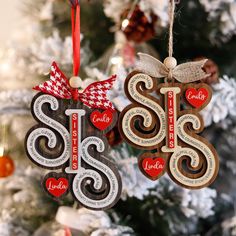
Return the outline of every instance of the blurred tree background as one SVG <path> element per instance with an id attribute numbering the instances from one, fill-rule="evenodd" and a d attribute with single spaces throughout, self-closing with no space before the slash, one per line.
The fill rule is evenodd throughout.
<path id="1" fill-rule="evenodd" d="M 235 158 L 236 148 L 236 80 L 235 60 L 236 48 L 236 0 L 181 0 L 176 9 L 174 32 L 174 55 L 179 63 L 202 58 L 209 59 L 204 69 L 211 75 L 205 80 L 213 89 L 213 100 L 202 113 L 206 128 L 204 135 L 211 141 L 218 151 L 220 159 L 220 172 L 218 178 L 210 187 L 195 191 L 184 189 L 176 185 L 166 176 L 154 182 L 145 178 L 138 169 L 137 158 L 141 152 L 124 143 L 116 128 L 108 136 L 110 147 L 110 157 L 117 165 L 121 174 L 123 183 L 122 197 L 117 206 L 106 212 L 92 212 L 74 204 L 71 195 L 62 201 L 56 202 L 47 197 L 40 186 L 41 178 L 46 172 L 30 163 L 25 154 L 23 145 L 26 132 L 34 123 L 30 113 L 30 102 L 35 94 L 30 88 L 47 79 L 51 61 L 57 61 L 62 69 L 68 77 L 72 72 L 72 53 L 70 11 L 69 0 L 24 0 L 20 6 L 25 25 L 17 30 L 16 38 L 9 40 L 8 46 L 0 51 L 0 106 L 1 120 L 0 137 L 0 149 L 4 158 L 0 158 L 0 210 L 0 236 L 48 236 L 83 235 L 102 236 L 122 235 L 177 236 L 183 235 L 225 236 L 236 235 L 235 199 L 236 195 L 234 180 L 236 173 L 236 162 Z M 82 44 L 81 52 L 82 66 L 81 77 L 87 82 L 105 79 L 113 73 L 118 74 L 118 81 L 109 97 L 119 112 L 128 104 L 122 88 L 127 74 L 135 68 L 138 52 L 148 53 L 162 60 L 167 56 L 168 26 L 168 0 L 93 0 L 89 1 L 81 0 L 81 22 Z M 77 215 L 76 219 L 79 223 L 73 225 L 73 216 L 70 211 L 66 211 L 72 223 L 68 225 L 59 218 L 55 218 L 62 206 L 66 206 Z M 7 164 L 11 166 L 10 170 L 6 168 Z"/>

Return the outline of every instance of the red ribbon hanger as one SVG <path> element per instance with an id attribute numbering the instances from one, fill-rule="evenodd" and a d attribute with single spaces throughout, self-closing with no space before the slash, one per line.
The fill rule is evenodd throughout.
<path id="1" fill-rule="evenodd" d="M 95 108 L 114 111 L 115 109 L 113 105 L 107 96 L 107 92 L 111 89 L 116 79 L 116 75 L 111 76 L 109 79 L 102 81 L 95 82 L 91 84 L 80 93 L 78 88 L 73 88 L 71 87 L 68 79 L 59 68 L 57 64 L 53 61 L 51 68 L 50 76 L 50 80 L 47 81 L 39 85 L 34 87 L 34 89 L 61 99 L 72 99 L 76 101 L 80 101 L 90 108 Z M 72 33 L 73 55 L 73 76 L 79 76 L 80 66 L 80 11 L 80 5 L 78 0 L 70 0 L 71 6 L 71 13 Z"/>
<path id="2" fill-rule="evenodd" d="M 80 7 L 79 0 L 70 0 L 71 6 L 71 16 L 72 32 L 72 36 L 73 54 L 73 74 L 74 76 L 78 76 L 79 75 L 80 67 Z M 78 99 L 79 92 L 78 89 L 71 89 L 73 99 L 77 101 Z"/>

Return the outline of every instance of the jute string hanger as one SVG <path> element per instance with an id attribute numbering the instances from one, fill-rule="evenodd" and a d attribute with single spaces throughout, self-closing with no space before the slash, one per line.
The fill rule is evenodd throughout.
<path id="1" fill-rule="evenodd" d="M 168 51 L 168 57 L 164 60 L 164 64 L 169 70 L 168 78 L 166 79 L 173 80 L 173 75 L 172 71 L 177 65 L 177 61 L 173 56 L 173 31 L 174 23 L 175 11 L 175 7 L 176 1 L 174 0 L 169 0 L 169 34 Z"/>
<path id="2" fill-rule="evenodd" d="M 209 76 L 209 75 L 205 73 L 202 69 L 207 60 L 207 59 L 195 62 L 188 62 L 178 65 L 177 66 L 177 61 L 173 56 L 173 31 L 175 12 L 175 5 L 180 3 L 180 1 L 173 0 L 169 0 L 169 27 L 168 52 L 168 56 L 163 63 L 157 59 L 147 54 L 142 53 L 138 53 L 140 60 L 137 65 L 137 69 L 153 77 L 158 78 L 165 78 L 165 82 L 172 81 L 176 80 L 181 83 L 191 83 L 205 78 Z"/>

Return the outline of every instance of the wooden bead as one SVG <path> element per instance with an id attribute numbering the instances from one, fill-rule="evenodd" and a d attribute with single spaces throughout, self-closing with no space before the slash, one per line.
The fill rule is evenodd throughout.
<path id="1" fill-rule="evenodd" d="M 81 87 L 82 83 L 82 82 L 81 78 L 77 76 L 74 76 L 70 78 L 69 83 L 72 88 L 77 88 Z"/>
<path id="2" fill-rule="evenodd" d="M 164 61 L 164 65 L 169 69 L 174 69 L 177 65 L 177 60 L 173 57 L 167 57 Z"/>

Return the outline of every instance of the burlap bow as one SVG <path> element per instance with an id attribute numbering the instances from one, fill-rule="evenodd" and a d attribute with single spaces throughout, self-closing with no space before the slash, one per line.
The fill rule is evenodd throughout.
<path id="1" fill-rule="evenodd" d="M 203 67 L 207 60 L 207 59 L 195 62 L 189 62 L 181 64 L 172 69 L 167 68 L 162 62 L 155 58 L 147 54 L 141 53 L 137 53 L 140 58 L 139 62 L 137 64 L 137 69 L 153 77 L 158 78 L 173 78 L 182 83 L 189 83 L 201 80 L 209 76 L 209 74 L 207 74 L 203 71 L 202 67 Z"/>

